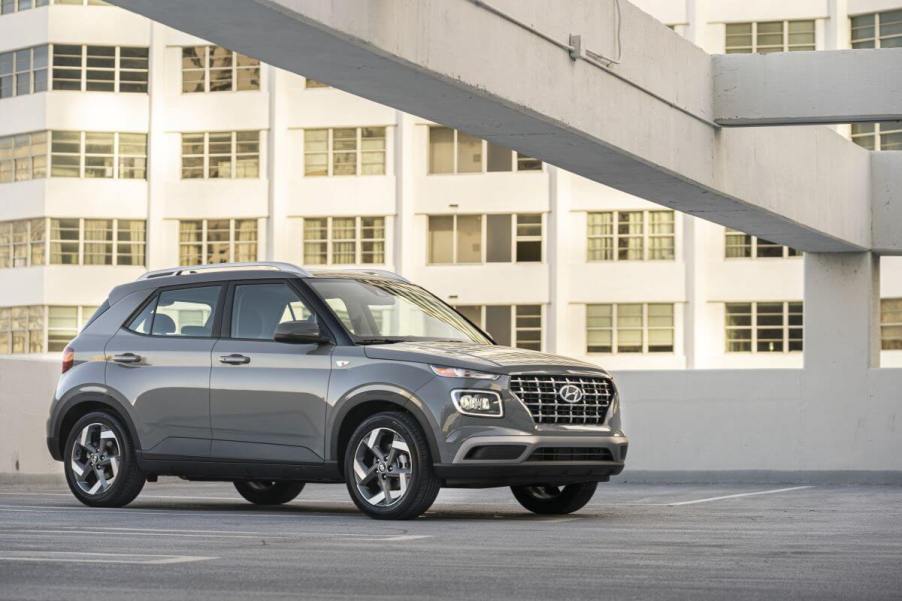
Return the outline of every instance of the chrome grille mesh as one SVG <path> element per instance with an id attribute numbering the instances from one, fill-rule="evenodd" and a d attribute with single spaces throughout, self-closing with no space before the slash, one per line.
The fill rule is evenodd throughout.
<path id="1" fill-rule="evenodd" d="M 547 375 L 511 375 L 510 391 L 521 400 L 529 410 L 535 422 L 542 424 L 560 424 L 599 425 L 603 424 L 614 393 L 614 388 L 609 378 L 589 376 Z M 560 388 L 569 384 L 579 387 L 583 392 L 583 398 L 575 403 L 565 402 L 558 393 Z"/>

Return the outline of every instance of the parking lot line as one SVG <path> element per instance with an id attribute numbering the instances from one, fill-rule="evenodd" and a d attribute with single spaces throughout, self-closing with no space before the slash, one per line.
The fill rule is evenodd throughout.
<path id="1" fill-rule="evenodd" d="M 762 495 L 774 494 L 812 488 L 814 486 L 797 486 L 793 487 L 752 492 L 733 494 L 694 500 L 662 504 L 669 506 L 681 506 L 697 504 L 742 497 Z"/>
<path id="2" fill-rule="evenodd" d="M 46 562 L 124 564 L 151 565 L 162 565 L 205 561 L 217 559 L 217 557 L 172 555 L 103 553 L 34 550 L 36 551 L 13 551 L 0 556 L 0 561 L 25 562 Z"/>

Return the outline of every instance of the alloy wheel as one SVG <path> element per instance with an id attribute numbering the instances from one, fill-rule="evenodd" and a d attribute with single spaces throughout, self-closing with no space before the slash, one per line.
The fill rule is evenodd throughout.
<path id="1" fill-rule="evenodd" d="M 406 493 L 414 476 L 409 444 L 397 431 L 386 427 L 377 427 L 362 437 L 356 449 L 353 464 L 354 477 L 358 491 L 364 500 L 372 506 L 389 507 L 399 503 Z"/>
<path id="2" fill-rule="evenodd" d="M 70 464 L 76 483 L 81 490 L 89 495 L 101 495 L 112 487 L 118 474 L 121 457 L 121 444 L 111 426 L 100 423 L 90 423 L 83 428 L 74 442 L 72 450 Z"/>

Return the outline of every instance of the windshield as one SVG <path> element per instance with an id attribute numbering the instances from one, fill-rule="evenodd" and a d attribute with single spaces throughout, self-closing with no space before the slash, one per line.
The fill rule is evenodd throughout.
<path id="1" fill-rule="evenodd" d="M 386 343 L 410 340 L 443 340 L 492 344 L 489 339 L 462 316 L 421 288 L 404 282 L 379 280 L 361 280 L 342 278 L 312 278 L 307 280 L 310 286 L 326 303 L 358 343 Z"/>

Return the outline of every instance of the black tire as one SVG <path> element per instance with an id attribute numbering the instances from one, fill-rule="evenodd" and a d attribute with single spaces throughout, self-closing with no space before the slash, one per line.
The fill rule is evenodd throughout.
<path id="1" fill-rule="evenodd" d="M 239 494 L 249 502 L 259 505 L 278 505 L 286 503 L 297 497 L 305 486 L 305 482 L 281 481 L 241 480 L 233 483 Z"/>
<path id="2" fill-rule="evenodd" d="M 350 495 L 356 506 L 365 514 L 375 519 L 404 520 L 418 517 L 431 507 L 441 487 L 441 480 L 434 475 L 431 455 L 427 439 L 417 421 L 411 415 L 400 412 L 381 412 L 370 417 L 360 424 L 351 436 L 345 450 L 343 466 L 346 483 Z M 387 506 L 375 505 L 370 502 L 359 489 L 354 469 L 355 455 L 363 439 L 379 428 L 391 430 L 400 435 L 408 448 L 407 457 L 404 463 L 410 466 L 406 488 L 398 500 Z"/>
<path id="3" fill-rule="evenodd" d="M 97 411 L 85 415 L 76 422 L 67 435 L 63 453 L 64 469 L 67 483 L 74 496 L 85 505 L 96 507 L 119 507 L 127 505 L 138 496 L 144 485 L 146 476 L 138 467 L 133 442 L 127 430 L 115 416 L 104 411 Z M 85 428 L 99 427 L 102 432 L 106 427 L 116 436 L 113 440 L 100 437 L 96 446 L 102 452 L 114 455 L 112 448 L 113 443 L 117 447 L 116 470 L 108 489 L 92 494 L 84 489 L 85 484 L 74 471 L 73 463 L 77 460 L 79 465 L 84 465 L 85 447 L 76 448 L 76 442 Z M 104 469 L 102 465 L 97 469 Z"/>
<path id="4" fill-rule="evenodd" d="M 523 507 L 536 514 L 551 515 L 567 514 L 577 511 L 586 505 L 595 493 L 597 486 L 597 482 L 590 482 L 568 485 L 562 487 L 542 484 L 526 486 L 513 486 L 511 489 L 516 499 Z"/>

